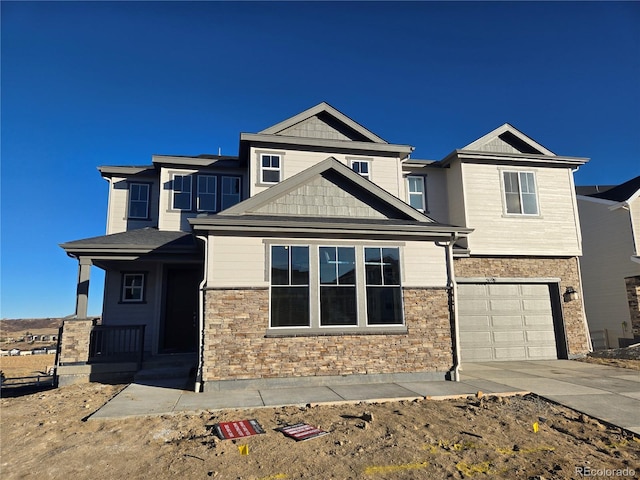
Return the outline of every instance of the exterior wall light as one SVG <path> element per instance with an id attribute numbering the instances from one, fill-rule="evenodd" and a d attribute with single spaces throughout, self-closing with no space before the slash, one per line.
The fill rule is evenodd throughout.
<path id="1" fill-rule="evenodd" d="M 563 294 L 564 302 L 568 302 L 576 300 L 579 298 L 578 293 L 572 286 L 568 286 Z"/>

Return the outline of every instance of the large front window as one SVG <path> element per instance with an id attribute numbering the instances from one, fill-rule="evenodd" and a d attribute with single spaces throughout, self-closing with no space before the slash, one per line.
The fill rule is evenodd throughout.
<path id="1" fill-rule="evenodd" d="M 271 328 L 290 329 L 303 327 L 308 334 L 354 332 L 365 333 L 369 331 L 382 330 L 404 331 L 399 247 L 344 246 L 304 245 L 271 245 L 270 249 L 271 295 Z"/>
<path id="2" fill-rule="evenodd" d="M 379 248 L 365 248 L 366 291 L 367 299 L 367 324 L 372 325 L 389 325 L 402 323 L 402 295 L 400 283 L 400 265 L 398 248 Z"/>
<path id="3" fill-rule="evenodd" d="M 504 171 L 503 176 L 506 214 L 538 215 L 538 207 L 534 172 L 514 172 Z"/>
<path id="4" fill-rule="evenodd" d="M 320 324 L 324 326 L 347 325 L 357 325 L 356 276 L 355 247 L 319 247 L 320 302 Z"/>
<path id="5" fill-rule="evenodd" d="M 309 246 L 271 246 L 271 327 L 309 327 Z"/>

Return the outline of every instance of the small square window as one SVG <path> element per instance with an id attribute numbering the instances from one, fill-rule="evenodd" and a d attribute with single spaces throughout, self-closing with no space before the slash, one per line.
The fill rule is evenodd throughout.
<path id="1" fill-rule="evenodd" d="M 281 181 L 281 159 L 280 155 L 270 155 L 263 154 L 261 157 L 261 161 L 260 165 L 261 171 L 261 183 L 273 184 L 277 183 Z"/>
<path id="2" fill-rule="evenodd" d="M 351 163 L 352 170 L 359 174 L 365 178 L 370 179 L 370 168 L 369 161 L 355 161 L 354 159 Z"/>
<path id="3" fill-rule="evenodd" d="M 121 301 L 127 303 L 142 302 L 144 301 L 145 273 L 124 273 L 122 280 L 122 294 Z"/>

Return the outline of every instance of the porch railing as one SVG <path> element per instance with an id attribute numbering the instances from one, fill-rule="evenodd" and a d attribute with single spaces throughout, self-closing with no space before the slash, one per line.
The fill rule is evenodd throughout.
<path id="1" fill-rule="evenodd" d="M 143 358 L 145 325 L 111 326 L 98 325 L 93 327 L 90 335 L 89 354 L 88 363 L 137 362 L 140 369 Z"/>

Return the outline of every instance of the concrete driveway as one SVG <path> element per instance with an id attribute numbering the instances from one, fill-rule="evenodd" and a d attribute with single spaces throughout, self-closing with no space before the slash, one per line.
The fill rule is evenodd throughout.
<path id="1" fill-rule="evenodd" d="M 548 360 L 544 361 L 516 361 L 475 363 L 463 364 L 461 371 L 462 382 L 471 385 L 486 393 L 496 389 L 498 385 L 510 387 L 514 390 L 528 391 L 601 420 L 640 434 L 640 371 L 565 360 Z"/>

